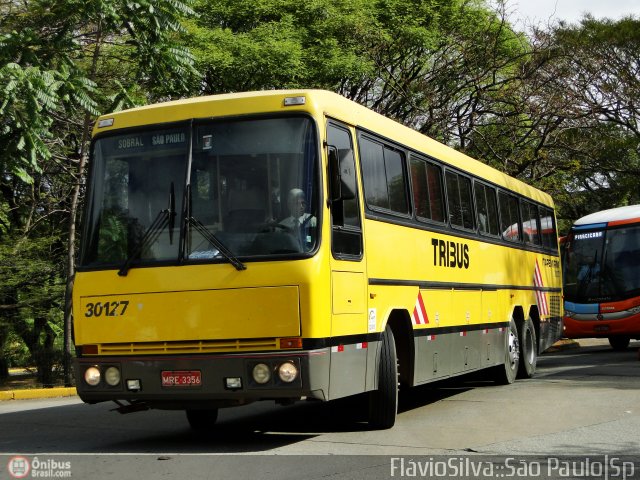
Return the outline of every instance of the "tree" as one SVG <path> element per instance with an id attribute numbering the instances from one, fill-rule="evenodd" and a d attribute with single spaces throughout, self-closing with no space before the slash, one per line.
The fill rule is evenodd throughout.
<path id="1" fill-rule="evenodd" d="M 315 0 L 307 3 L 294 0 L 198 0 L 194 8 L 198 14 L 197 18 L 188 21 L 186 27 L 188 31 L 187 42 L 192 46 L 198 70 L 202 73 L 202 82 L 194 86 L 191 93 L 204 94 L 277 88 L 323 88 L 336 90 L 345 78 L 359 78 L 374 67 L 370 59 L 360 55 L 359 44 L 361 38 L 376 34 L 371 0 Z"/>
<path id="2" fill-rule="evenodd" d="M 77 212 L 82 198 L 84 173 L 93 118 L 97 113 L 183 93 L 196 74 L 190 53 L 177 39 L 183 16 L 192 14 L 189 0 L 137 0 L 106 0 L 98 2 L 79 0 L 36 0 L 28 3 L 3 5 L 3 16 L 0 22 L 0 137 L 8 146 L 0 157 L 0 185 L 3 196 L 0 220 L 11 228 L 15 238 L 23 239 L 16 244 L 28 250 L 41 233 L 25 227 L 32 221 L 38 223 L 42 210 L 35 201 L 31 203 L 33 218 L 24 217 L 22 209 L 10 208 L 11 199 L 22 192 L 25 185 L 49 187 L 59 181 L 61 196 L 56 198 L 60 206 L 59 213 L 68 220 L 66 232 L 59 226 L 55 235 L 67 243 L 66 275 L 72 280 L 74 271 Z M 71 316 L 66 317 L 67 354 L 71 354 L 70 329 Z M 53 305 L 61 291 L 45 289 Z M 10 221 L 4 221 L 6 207 L 12 212 Z M 23 323 L 22 327 L 35 333 L 36 327 Z M 28 255 L 22 256 L 17 251 L 13 254 L 28 261 Z M 60 174 L 56 180 L 51 177 L 52 171 Z"/>
<path id="3" fill-rule="evenodd" d="M 640 148 L 640 106 L 638 102 L 640 91 L 640 19 L 626 18 L 616 21 L 605 19 L 599 21 L 586 15 L 578 26 L 559 25 L 552 32 L 557 57 L 556 65 L 561 65 L 563 75 L 554 77 L 554 87 L 559 91 L 575 106 L 570 125 L 565 134 L 577 165 L 572 176 L 557 189 L 559 198 L 570 197 L 571 201 L 562 202 L 561 206 L 564 214 L 571 218 L 576 218 L 594 211 L 621 205 L 640 203 Z"/>

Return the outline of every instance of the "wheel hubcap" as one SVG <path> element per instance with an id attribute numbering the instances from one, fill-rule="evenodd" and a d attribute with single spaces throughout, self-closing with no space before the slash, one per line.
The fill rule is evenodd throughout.
<path id="1" fill-rule="evenodd" d="M 509 344 L 508 344 L 510 364 L 513 370 L 517 364 L 519 356 L 519 348 L 517 336 L 510 329 L 509 336 Z"/>

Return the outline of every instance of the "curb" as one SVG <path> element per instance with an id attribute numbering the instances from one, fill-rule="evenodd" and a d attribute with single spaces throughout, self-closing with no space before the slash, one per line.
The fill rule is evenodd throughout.
<path id="1" fill-rule="evenodd" d="M 46 398 L 69 397 L 77 395 L 76 387 L 54 387 L 56 388 L 38 389 L 26 389 L 18 390 L 0 391 L 0 401 L 33 399 Z"/>

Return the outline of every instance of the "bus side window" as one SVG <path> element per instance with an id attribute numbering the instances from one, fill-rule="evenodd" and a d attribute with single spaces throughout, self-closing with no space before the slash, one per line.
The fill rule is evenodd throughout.
<path id="1" fill-rule="evenodd" d="M 523 232 L 526 243 L 537 245 L 541 245 L 541 239 L 539 233 L 539 220 L 538 207 L 532 203 L 527 201 L 522 201 L 522 210 Z"/>
<path id="2" fill-rule="evenodd" d="M 480 233 L 499 236 L 497 201 L 496 190 L 493 188 L 478 182 L 475 182 L 475 194 L 478 218 L 478 222 Z"/>
<path id="3" fill-rule="evenodd" d="M 358 135 L 366 204 L 371 208 L 378 208 L 405 215 L 409 213 L 409 206 L 407 196 L 407 181 L 404 164 L 405 160 L 403 152 L 381 143 L 364 135 Z"/>
<path id="4" fill-rule="evenodd" d="M 362 258 L 362 237 L 356 178 L 355 175 L 348 180 L 354 184 L 347 186 L 354 194 L 352 199 L 350 195 L 346 198 L 332 201 L 331 211 L 332 229 L 332 253 L 337 258 L 351 260 L 358 260 Z M 356 172 L 353 151 L 353 146 L 350 133 L 347 129 L 332 123 L 327 127 L 327 142 L 330 147 L 342 152 L 351 151 L 351 155 L 343 155 L 341 162 L 350 162 L 351 171 Z"/>
<path id="5" fill-rule="evenodd" d="M 420 219 L 426 219 L 439 222 L 445 222 L 444 209 L 444 205 L 441 168 L 436 165 L 419 158 L 412 154 L 410 160 L 410 164 L 414 203 L 416 211 L 416 216 Z"/>
<path id="6" fill-rule="evenodd" d="M 445 175 L 447 192 L 447 199 L 450 222 L 452 226 L 461 227 L 467 229 L 474 229 L 474 223 L 471 190 L 471 180 L 468 178 L 448 170 Z"/>
<path id="7" fill-rule="evenodd" d="M 557 252 L 558 248 L 558 241 L 556 228 L 553 211 L 550 209 L 542 208 L 540 209 L 541 219 L 541 224 L 542 242 L 544 247 Z"/>
<path id="8" fill-rule="evenodd" d="M 519 211 L 519 205 L 518 198 L 513 195 L 503 192 L 499 192 L 500 224 L 503 238 L 509 241 L 518 242 L 522 240 L 521 233 Z"/>

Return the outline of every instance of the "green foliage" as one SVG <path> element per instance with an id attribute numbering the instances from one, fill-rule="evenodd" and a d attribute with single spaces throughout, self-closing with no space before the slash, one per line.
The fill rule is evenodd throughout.
<path id="1" fill-rule="evenodd" d="M 15 63 L 9 63 L 0 68 L 0 115 L 2 119 L 0 126 L 0 140 L 4 147 L 0 155 L 0 167 L 4 171 L 8 171 L 27 182 L 33 180 L 27 172 L 29 168 L 39 170 L 38 157 L 48 159 L 50 153 L 44 141 L 49 134 L 48 129 L 53 121 L 46 114 L 46 110 L 55 105 L 60 84 L 55 78 L 55 72 L 42 71 L 34 67 L 23 68 Z"/>
<path id="2" fill-rule="evenodd" d="M 9 231 L 10 226 L 9 211 L 9 207 L 7 203 L 0 197 L 0 237 L 6 235 Z"/>
<path id="3" fill-rule="evenodd" d="M 14 332 L 10 331 L 6 340 L 6 343 L 3 350 L 4 357 L 7 361 L 7 365 L 9 368 L 20 367 L 29 367 L 33 365 L 31 357 L 28 349 L 22 341 L 20 337 L 15 334 Z"/>
<path id="4" fill-rule="evenodd" d="M 198 76 L 191 53 L 179 38 L 184 17 L 194 14 L 191 0 L 36 0 L 3 6 L 0 21 L 0 140 L 4 146 L 0 154 L 0 307 L 0 322 L 21 338 L 45 381 L 59 352 L 63 320 L 65 275 L 73 273 L 74 237 L 69 238 L 69 223 L 75 223 L 76 213 L 81 198 L 84 164 L 93 116 L 102 111 L 112 111 L 184 93 Z M 7 336 L 5 331 L 0 339 L 5 345 Z"/>
<path id="5" fill-rule="evenodd" d="M 194 52 L 198 68 L 203 74 L 203 92 L 210 93 L 277 88 L 295 88 L 300 87 L 336 89 L 345 78 L 356 78 L 372 70 L 371 60 L 358 55 L 360 35 L 371 35 L 373 31 L 369 3 L 365 0 L 315 0 L 307 3 L 290 0 L 225 0 L 213 1 L 201 0 L 194 6 L 199 16 L 187 23 L 188 41 Z M 199 84 L 193 91 L 200 93 Z"/>
<path id="6" fill-rule="evenodd" d="M 531 31 L 530 35 L 514 32 L 499 11 L 494 11 L 482 0 L 184 0 L 36 0 L 0 6 L 0 138 L 0 347 L 20 338 L 42 371 L 50 370 L 59 349 L 64 275 L 72 270 L 75 238 L 69 238 L 68 222 L 73 222 L 81 196 L 89 135 L 94 115 L 179 96 L 280 88 L 322 88 L 336 91 L 551 193 L 558 203 L 562 224 L 591 211 L 627 203 L 640 203 L 640 109 L 639 102 L 640 21 L 630 18 L 614 21 L 585 17 L 579 25 Z M 124 247 L 114 242 L 124 225 L 115 218 L 104 218 L 108 225 L 98 247 L 121 259 Z"/>
<path id="7" fill-rule="evenodd" d="M 62 327 L 62 306 L 64 299 L 64 245 L 57 236 L 44 235 L 33 240 L 10 238 L 4 237 L 0 245 L 0 303 L 3 307 L 2 320 L 11 326 L 12 340 L 9 346 L 15 353 L 23 352 L 20 357 L 31 365 L 37 365 L 40 381 L 49 384 L 52 380 L 51 374 L 54 363 L 59 362 L 60 352 L 54 347 L 56 337 L 60 334 Z M 30 354 L 25 360 L 24 350 L 15 344 L 18 337 Z"/>

